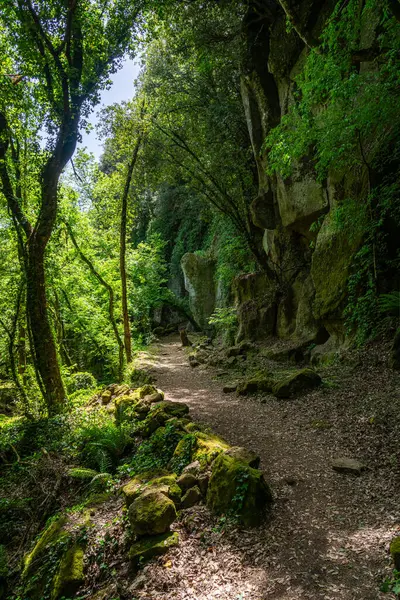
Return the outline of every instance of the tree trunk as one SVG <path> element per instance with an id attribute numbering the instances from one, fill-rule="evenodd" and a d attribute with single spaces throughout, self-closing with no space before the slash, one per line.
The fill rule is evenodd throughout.
<path id="1" fill-rule="evenodd" d="M 127 363 L 132 362 L 131 337 L 131 333 L 128 309 L 127 290 L 126 259 L 126 243 L 127 221 L 127 205 L 129 192 L 133 171 L 137 159 L 142 137 L 139 133 L 132 155 L 131 160 L 128 166 L 128 170 L 122 198 L 120 232 L 120 272 L 122 292 L 122 306 L 124 333 L 124 344 Z"/>
<path id="2" fill-rule="evenodd" d="M 109 299 L 109 304 L 108 309 L 110 322 L 118 345 L 119 350 L 118 373 L 118 382 L 122 381 L 123 376 L 124 356 L 124 345 L 120 335 L 118 329 L 114 314 L 114 291 L 110 284 L 105 281 L 95 268 L 92 262 L 84 255 L 79 246 L 71 228 L 67 222 L 66 224 L 67 230 L 73 244 L 81 259 L 89 268 L 89 269 L 99 282 L 107 291 Z"/>
<path id="3" fill-rule="evenodd" d="M 27 312 L 33 345 L 32 350 L 36 368 L 42 383 L 49 414 L 54 414 L 61 411 L 65 402 L 66 396 L 62 380 L 55 341 L 49 319 L 46 294 L 45 281 L 44 255 L 45 245 L 37 242 L 37 236 L 35 231 L 27 243 L 27 262 L 26 266 L 27 286 Z"/>

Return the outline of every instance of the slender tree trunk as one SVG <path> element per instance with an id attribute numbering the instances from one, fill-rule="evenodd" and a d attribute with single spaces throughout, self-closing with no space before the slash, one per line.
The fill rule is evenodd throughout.
<path id="1" fill-rule="evenodd" d="M 108 284 L 95 268 L 92 262 L 82 252 L 78 244 L 71 228 L 67 222 L 66 224 L 67 230 L 73 244 L 81 259 L 89 268 L 91 272 L 99 282 L 107 291 L 109 298 L 109 304 L 108 309 L 110 322 L 119 348 L 118 375 L 118 381 L 121 381 L 123 376 L 124 354 L 124 345 L 120 335 L 118 329 L 114 314 L 114 306 L 115 302 L 114 297 L 114 292 L 110 284 Z"/>
<path id="2" fill-rule="evenodd" d="M 49 414 L 54 414 L 62 410 L 66 397 L 61 375 L 56 346 L 49 318 L 45 282 L 44 254 L 45 245 L 37 243 L 35 231 L 27 243 L 27 262 L 26 266 L 27 286 L 27 312 L 34 350 L 33 354 L 36 367 L 42 383 Z"/>
<path id="3" fill-rule="evenodd" d="M 127 207 L 129 191 L 134 167 L 136 162 L 142 138 L 141 134 L 139 134 L 132 155 L 128 168 L 127 176 L 122 197 L 120 231 L 120 271 L 122 294 L 122 307 L 124 331 L 124 342 L 126 359 L 128 363 L 132 361 L 131 336 L 130 323 L 128 310 L 127 287 L 126 260 L 126 244 L 127 222 Z"/>

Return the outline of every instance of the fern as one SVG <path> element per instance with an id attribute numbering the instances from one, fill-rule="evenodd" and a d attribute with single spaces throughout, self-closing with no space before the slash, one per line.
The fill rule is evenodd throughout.
<path id="1" fill-rule="evenodd" d="M 379 308 L 381 313 L 385 313 L 396 314 L 400 315 L 400 291 L 394 291 L 386 294 L 382 294 L 379 298 Z"/>

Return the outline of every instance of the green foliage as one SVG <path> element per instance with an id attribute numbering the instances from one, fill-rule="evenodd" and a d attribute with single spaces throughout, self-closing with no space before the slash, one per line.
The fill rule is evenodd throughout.
<path id="1" fill-rule="evenodd" d="M 69 394 L 82 390 L 94 389 L 97 385 L 96 380 L 91 373 L 85 372 L 79 372 L 73 374 L 69 376 L 67 384 L 67 390 Z"/>
<path id="2" fill-rule="evenodd" d="M 238 323 L 237 316 L 237 310 L 233 307 L 228 307 L 224 308 L 217 308 L 209 320 L 209 324 L 215 326 L 218 332 L 233 331 L 237 328 Z"/>
<path id="3" fill-rule="evenodd" d="M 385 11 L 383 3 L 367 2 L 360 15 L 358 0 L 351 0 L 344 6 L 339 2 L 322 35 L 321 51 L 311 50 L 301 74 L 296 78 L 295 101 L 281 121 L 280 125 L 271 131 L 264 145 L 268 152 L 269 173 L 278 172 L 283 178 L 292 174 L 295 163 L 312 152 L 318 177 L 323 180 L 332 166 L 337 170 L 360 166 L 365 162 L 365 154 L 371 163 L 396 135 L 399 110 L 399 97 L 397 92 L 399 67 L 398 59 L 399 39 L 398 33 L 399 27 L 394 18 Z M 381 48 L 380 68 L 358 70 L 352 63 L 352 58 L 359 48 L 360 24 L 371 20 L 371 27 L 377 19 L 381 33 L 377 39 Z"/>
<path id="4" fill-rule="evenodd" d="M 175 454 L 175 455 L 172 459 L 170 467 L 175 472 L 179 475 L 187 465 L 191 462 L 194 450 L 197 444 L 195 434 L 189 433 L 182 438 L 180 442 L 180 452 Z"/>
<path id="5" fill-rule="evenodd" d="M 392 578 L 386 578 L 382 584 L 380 588 L 382 592 L 386 593 L 390 592 L 398 597 L 400 594 L 400 572 L 394 569 Z"/>
<path id="6" fill-rule="evenodd" d="M 382 313 L 389 313 L 394 315 L 398 317 L 400 316 L 400 291 L 394 291 L 387 294 L 382 294 L 379 298 L 379 308 Z"/>
<path id="7" fill-rule="evenodd" d="M 166 467 L 171 459 L 175 449 L 182 435 L 174 423 L 167 423 L 165 427 L 162 427 L 156 430 L 149 439 L 142 442 L 130 462 L 123 465 L 117 471 L 123 475 L 135 475 L 146 471 L 150 471 Z"/>
<path id="8" fill-rule="evenodd" d="M 79 432 L 79 441 L 82 446 L 78 458 L 80 463 L 101 473 L 108 473 L 114 471 L 125 451 L 127 446 L 130 442 L 130 430 L 124 423 L 117 427 L 111 419 L 102 422 L 100 427 L 96 424 L 86 426 L 81 428 Z"/>

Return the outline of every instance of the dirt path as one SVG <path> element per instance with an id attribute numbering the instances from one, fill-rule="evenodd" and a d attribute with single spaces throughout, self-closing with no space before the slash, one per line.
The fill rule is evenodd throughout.
<path id="1" fill-rule="evenodd" d="M 342 401 L 340 394 L 326 395 L 321 391 L 287 402 L 268 396 L 262 401 L 223 394 L 221 383 L 212 379 L 212 372 L 201 367 L 191 369 L 176 337 L 161 342 L 158 362 L 155 367 L 157 384 L 166 394 L 166 399 L 188 403 L 193 419 L 209 425 L 232 444 L 249 447 L 261 455 L 261 467 L 272 487 L 276 501 L 271 519 L 258 529 L 220 534 L 212 530 L 206 509 L 194 510 L 186 528 L 181 526 L 183 542 L 166 567 L 161 560 L 158 566 L 146 567 L 143 581 L 138 584 L 137 598 L 172 598 L 192 600 L 285 600 L 312 599 L 375 600 L 391 596 L 379 592 L 379 585 L 391 565 L 387 553 L 388 543 L 400 526 L 398 493 L 387 465 L 381 464 L 356 478 L 335 473 L 331 468 L 331 458 L 362 452 L 364 442 L 368 448 L 373 442 L 366 438 L 362 428 L 354 432 L 353 427 L 363 416 L 347 416 L 347 400 Z M 318 428 L 310 426 L 310 421 L 330 419 L 332 427 Z"/>

